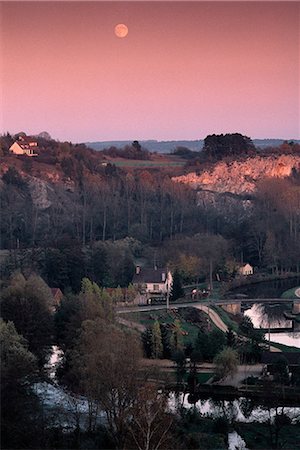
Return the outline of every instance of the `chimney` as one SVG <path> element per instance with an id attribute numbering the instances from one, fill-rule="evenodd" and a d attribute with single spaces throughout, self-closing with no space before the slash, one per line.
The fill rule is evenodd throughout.
<path id="1" fill-rule="evenodd" d="M 136 266 L 136 273 L 137 275 L 140 274 L 141 268 L 140 266 Z"/>

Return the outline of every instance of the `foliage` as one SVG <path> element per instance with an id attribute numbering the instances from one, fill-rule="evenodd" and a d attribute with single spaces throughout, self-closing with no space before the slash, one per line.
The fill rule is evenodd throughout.
<path id="1" fill-rule="evenodd" d="M 239 361 L 237 352 L 229 347 L 224 349 L 219 353 L 218 353 L 214 359 L 214 363 L 216 366 L 216 372 L 217 376 L 221 379 L 225 378 L 228 376 L 233 376 L 237 372 L 238 368 Z"/>
<path id="2" fill-rule="evenodd" d="M 168 397 L 166 393 L 158 392 L 156 386 L 144 385 L 139 391 L 135 402 L 131 412 L 132 416 L 129 425 L 130 436 L 129 437 L 128 448 L 134 448 L 135 446 L 139 449 L 155 450 L 162 448 L 167 449 L 172 447 L 171 428 L 173 421 L 173 417 L 168 410 Z M 130 440 L 133 443 L 130 445 Z"/>
<path id="3" fill-rule="evenodd" d="M 13 322 L 10 321 L 6 323 L 1 317 L 0 322 L 0 334 L 1 366 L 1 391 L 11 388 L 15 389 L 25 383 L 29 384 L 30 378 L 34 375 L 36 368 L 36 358 L 32 353 L 28 351 L 26 340 L 19 334 L 17 332 Z"/>
<path id="4" fill-rule="evenodd" d="M 11 279 L 7 288 L 3 290 L 1 301 L 1 308 L 2 316 L 4 320 L 13 322 L 18 333 L 22 335 L 28 342 L 28 348 L 38 359 L 39 364 L 42 365 L 45 360 L 52 341 L 52 331 L 53 317 L 51 312 L 52 306 L 52 295 L 50 290 L 46 283 L 38 276 L 32 275 L 26 280 L 22 274 L 15 274 Z"/>
<path id="5" fill-rule="evenodd" d="M 159 322 L 156 320 L 153 325 L 152 330 L 152 357 L 155 358 L 160 358 L 162 355 L 163 351 L 162 338 L 160 326 Z"/>
<path id="6" fill-rule="evenodd" d="M 174 353 L 182 351 L 183 347 L 183 335 L 180 321 L 177 319 L 175 319 L 172 329 L 171 333 L 170 342 L 172 353 Z"/>
<path id="7" fill-rule="evenodd" d="M 227 346 L 230 347 L 234 348 L 236 343 L 236 338 L 234 333 L 232 329 L 233 328 L 228 328 L 228 331 L 226 333 Z"/>
<path id="8" fill-rule="evenodd" d="M 203 153 L 214 159 L 221 159 L 227 156 L 246 154 L 252 153 L 256 150 L 250 138 L 239 133 L 232 133 L 234 134 L 208 135 L 204 140 Z"/>
<path id="9" fill-rule="evenodd" d="M 173 274 L 173 280 L 171 290 L 170 299 L 171 301 L 175 301 L 178 299 L 183 297 L 184 295 L 184 290 L 183 292 L 181 277 L 177 269 L 176 268 Z"/>
<path id="10" fill-rule="evenodd" d="M 198 334 L 197 338 L 195 342 L 195 351 L 202 355 L 204 360 L 212 362 L 215 356 L 225 347 L 226 343 L 226 338 L 224 334 L 220 330 L 216 329 L 209 333 L 205 333 L 201 331 Z"/>
<path id="11" fill-rule="evenodd" d="M 9 167 L 6 173 L 5 172 L 2 178 L 2 180 L 8 185 L 13 185 L 21 189 L 26 187 L 27 186 L 26 183 L 21 176 L 17 170 L 13 167 Z"/>
<path id="12" fill-rule="evenodd" d="M 1 441 L 3 448 L 37 448 L 41 443 L 39 438 L 40 434 L 41 422 L 38 422 L 39 414 L 39 403 L 30 388 L 34 380 L 37 370 L 36 358 L 32 353 L 28 351 L 26 340 L 17 332 L 13 322 L 6 323 L 0 318 L 0 340 L 1 362 Z"/>
<path id="13" fill-rule="evenodd" d="M 274 380 L 278 382 L 283 385 L 285 385 L 289 383 L 289 376 L 288 363 L 287 359 L 283 356 L 279 355 L 276 360 L 272 368 L 272 372 L 274 376 Z"/>
<path id="14" fill-rule="evenodd" d="M 172 359 L 176 364 L 176 377 L 177 383 L 181 383 L 183 380 L 186 373 L 186 359 L 185 355 L 183 351 L 179 349 L 180 350 L 175 350 L 172 355 Z"/>
<path id="15" fill-rule="evenodd" d="M 108 428 L 112 437 L 121 449 L 128 432 L 127 426 L 131 413 L 132 403 L 136 397 L 139 383 L 136 375 L 139 368 L 139 361 L 141 354 L 139 345 L 135 336 L 108 325 L 100 319 L 94 320 L 88 320 L 83 323 L 78 352 L 74 353 L 74 368 L 79 374 L 84 395 L 88 398 L 91 406 L 96 403 L 106 414 Z M 91 414 L 89 418 L 89 428 L 92 429 L 96 422 L 96 416 Z"/>

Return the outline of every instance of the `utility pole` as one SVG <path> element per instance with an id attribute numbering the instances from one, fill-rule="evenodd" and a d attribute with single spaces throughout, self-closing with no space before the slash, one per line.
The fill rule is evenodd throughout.
<path id="1" fill-rule="evenodd" d="M 211 294 L 213 290 L 213 286 L 212 273 L 212 259 L 210 259 L 210 276 L 209 274 L 210 280 L 210 288 Z"/>
<path id="2" fill-rule="evenodd" d="M 210 310 L 212 298 L 211 297 L 213 292 L 213 288 L 212 269 L 212 260 L 210 257 L 210 268 L 209 279 L 210 289 L 209 298 L 208 307 L 209 325 L 209 329 L 211 329 L 211 323 Z"/>
<path id="3" fill-rule="evenodd" d="M 169 307 L 169 297 L 170 293 L 169 288 L 170 290 L 169 286 L 169 282 L 167 285 L 167 289 L 166 304 L 166 308 L 168 311 Z"/>

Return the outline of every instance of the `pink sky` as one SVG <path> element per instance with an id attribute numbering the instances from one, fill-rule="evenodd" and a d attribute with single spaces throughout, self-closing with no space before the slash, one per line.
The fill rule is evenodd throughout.
<path id="1" fill-rule="evenodd" d="M 183 139 L 201 139 L 212 133 L 240 132 L 255 138 L 299 138 L 299 3 L 291 2 L 122 2 L 2 2 L 0 37 L 2 41 L 2 92 L 3 96 L 1 133 L 24 131 L 30 134 L 46 130 L 56 139 L 78 142 L 97 140 L 156 139 L 160 140 Z M 120 39 L 113 34 L 116 23 L 125 23 L 129 29 L 128 37 Z"/>

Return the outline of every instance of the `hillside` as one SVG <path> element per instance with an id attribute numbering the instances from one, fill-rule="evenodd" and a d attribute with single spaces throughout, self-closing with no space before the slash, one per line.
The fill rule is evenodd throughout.
<path id="1" fill-rule="evenodd" d="M 191 172 L 184 175 L 172 178 L 174 181 L 186 184 L 197 190 L 206 190 L 219 193 L 228 193 L 241 195 L 250 194 L 255 191 L 257 182 L 265 178 L 282 178 L 290 176 L 294 170 L 300 171 L 300 155 L 285 155 L 274 155 L 262 157 L 260 156 L 251 157 L 241 161 L 236 161 L 232 160 L 227 162 L 223 161 L 218 162 L 208 168 L 201 170 L 201 166 L 197 172 Z"/>

